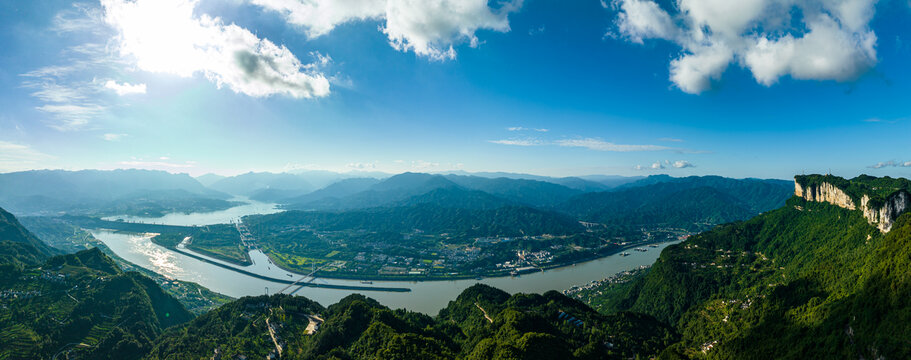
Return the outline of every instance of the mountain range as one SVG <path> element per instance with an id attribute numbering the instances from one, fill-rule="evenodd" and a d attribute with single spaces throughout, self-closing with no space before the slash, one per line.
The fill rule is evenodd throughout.
<path id="1" fill-rule="evenodd" d="M 123 270 L 97 249 L 62 255 L 36 238 L 10 214 L 0 210 L 0 246 L 10 250 L 0 260 L 0 357 L 15 359 L 85 358 L 152 359 L 195 358 L 263 358 L 273 354 L 290 359 L 425 359 L 621 359 L 643 357 L 666 359 L 765 359 L 840 358 L 899 359 L 911 357 L 911 242 L 911 182 L 904 179 L 862 177 L 847 179 L 825 176 L 809 176 L 796 179 L 793 194 L 782 206 L 749 219 L 721 225 L 664 249 L 654 265 L 628 281 L 608 282 L 570 297 L 555 291 L 538 294 L 509 294 L 484 285 L 471 286 L 434 316 L 402 310 L 392 310 L 367 297 L 354 294 L 326 307 L 302 297 L 279 295 L 240 298 L 196 318 L 147 277 Z M 452 186 L 430 190 L 445 199 L 452 190 L 483 205 L 493 195 Z M 741 192 L 727 196 L 743 203 L 760 192 Z M 706 187 L 693 185 L 690 189 L 697 194 Z M 486 205 L 464 207 L 482 210 Z"/>

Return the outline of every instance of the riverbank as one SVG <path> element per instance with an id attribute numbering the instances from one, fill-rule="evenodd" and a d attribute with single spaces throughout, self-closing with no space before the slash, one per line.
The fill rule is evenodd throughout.
<path id="1" fill-rule="evenodd" d="M 422 282 L 431 281 L 445 281 L 466 280 L 482 278 L 490 279 L 516 276 L 512 274 L 512 268 L 498 271 L 479 274 L 463 274 L 432 276 L 402 275 L 350 274 L 342 274 L 317 271 L 314 275 L 319 278 L 343 280 L 376 281 Z M 652 245 L 680 241 L 672 240 L 670 241 L 653 241 L 630 244 L 602 252 L 597 252 L 593 255 L 579 258 L 572 261 L 552 263 L 541 266 L 535 266 L 536 270 L 524 271 L 517 275 L 527 274 L 559 269 L 597 260 L 623 252 L 630 249 L 645 247 Z M 269 253 L 263 252 L 276 267 L 293 274 L 304 276 L 309 275 L 287 267 L 276 261 Z"/>
<path id="2" fill-rule="evenodd" d="M 603 278 L 607 275 L 651 264 L 657 259 L 661 250 L 670 244 L 664 243 L 646 252 L 631 251 L 629 256 L 613 255 L 578 264 L 514 277 L 506 276 L 494 278 L 450 280 L 446 281 L 393 281 L 375 282 L 375 286 L 409 288 L 411 292 L 394 292 L 349 290 L 320 287 L 304 287 L 294 293 L 324 304 L 333 304 L 353 293 L 361 293 L 393 308 L 420 312 L 433 316 L 466 288 L 480 283 L 499 288 L 510 293 L 543 293 L 547 291 L 566 289 L 576 285 Z M 287 281 L 275 282 L 247 275 L 222 266 L 164 248 L 148 240 L 148 236 L 129 235 L 105 231 L 93 231 L 93 236 L 106 244 L 116 253 L 133 263 L 171 278 L 194 282 L 216 292 L 237 298 L 275 292 L 288 286 Z M 243 269 L 270 278 L 297 280 L 303 276 L 292 274 L 273 265 L 262 252 L 256 251 L 250 253 L 255 265 Z M 340 280 L 317 278 L 314 283 L 372 287 L 357 280 Z M 295 287 L 284 293 L 299 289 Z"/>
<path id="3" fill-rule="evenodd" d="M 312 283 L 295 281 L 285 279 L 275 278 L 258 274 L 228 265 L 220 263 L 196 254 L 176 248 L 171 248 L 170 250 L 195 259 L 201 261 L 249 276 L 255 278 L 272 282 L 283 284 L 307 287 L 345 290 L 368 291 L 399 292 L 411 292 L 410 288 L 388 287 L 374 287 Z M 304 273 L 302 276 L 306 276 Z"/>

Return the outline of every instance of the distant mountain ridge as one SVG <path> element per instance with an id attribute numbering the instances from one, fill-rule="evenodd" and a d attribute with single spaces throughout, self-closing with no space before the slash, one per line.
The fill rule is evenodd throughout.
<path id="1" fill-rule="evenodd" d="M 227 208 L 229 195 L 205 187 L 187 174 L 173 174 L 162 171 L 140 170 L 86 170 L 76 171 L 54 170 L 40 170 L 0 174 L 0 206 L 18 214 L 44 214 L 62 212 L 102 210 L 115 204 L 129 203 L 134 206 L 153 203 L 157 206 L 167 208 L 189 199 L 212 200 L 212 206 Z"/>
<path id="2" fill-rule="evenodd" d="M 258 191 L 268 189 L 291 191 L 306 193 L 315 190 L 313 186 L 303 178 L 297 175 L 287 173 L 250 172 L 232 177 L 226 177 L 212 183 L 209 188 L 226 193 L 237 195 L 248 196 L 252 195 Z"/>
<path id="3" fill-rule="evenodd" d="M 644 179 L 610 191 L 580 194 L 558 205 L 554 209 L 576 216 L 585 221 L 601 223 L 614 223 L 619 222 L 642 225 L 662 225 L 689 228 L 693 230 L 703 230 L 712 225 L 747 219 L 761 212 L 780 207 L 791 194 L 792 183 L 781 180 L 731 179 L 713 176 L 674 178 L 660 176 Z M 705 224 L 705 226 L 691 226 L 697 223 Z"/>

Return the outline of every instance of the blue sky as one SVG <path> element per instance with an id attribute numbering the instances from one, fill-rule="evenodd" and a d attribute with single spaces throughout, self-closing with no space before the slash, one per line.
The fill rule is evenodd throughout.
<path id="1" fill-rule="evenodd" d="M 0 172 L 45 168 L 149 168 L 194 174 L 311 169 L 387 171 L 506 171 L 558 176 L 597 174 L 642 175 L 655 174 L 785 178 L 801 173 L 828 172 L 851 177 L 861 173 L 911 177 L 911 5 L 905 1 L 749 0 L 731 9 L 727 1 L 707 0 L 527 1 L 301 0 L 196 1 L 190 0 L 0 2 L 0 161 Z"/>

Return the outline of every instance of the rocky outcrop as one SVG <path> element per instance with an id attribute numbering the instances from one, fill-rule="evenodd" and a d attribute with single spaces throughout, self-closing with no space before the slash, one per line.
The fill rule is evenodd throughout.
<path id="1" fill-rule="evenodd" d="M 884 233 L 889 232 L 895 220 L 904 212 L 911 208 L 911 195 L 906 191 L 898 191 L 890 196 L 881 206 L 872 205 L 870 195 L 862 195 L 859 208 L 868 222 Z M 808 201 L 825 202 L 847 209 L 854 210 L 858 209 L 851 197 L 841 189 L 829 183 L 814 184 L 803 186 L 795 180 L 795 195 Z"/>
<path id="2" fill-rule="evenodd" d="M 827 202 L 847 209 L 854 210 L 856 209 L 854 202 L 844 191 L 828 183 L 824 183 L 817 185 L 809 185 L 805 188 L 795 180 L 795 195 L 803 198 L 808 201 L 821 202 Z"/>
<path id="3" fill-rule="evenodd" d="M 895 220 L 905 211 L 911 207 L 911 195 L 907 192 L 901 191 L 894 194 L 880 207 L 869 206 L 870 200 L 869 196 L 864 195 L 861 201 L 861 208 L 866 219 L 872 224 L 877 226 L 881 232 L 889 232 Z"/>

